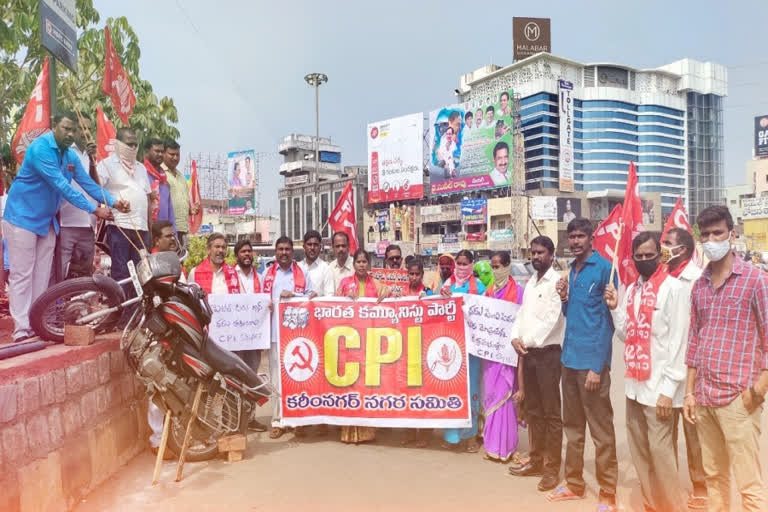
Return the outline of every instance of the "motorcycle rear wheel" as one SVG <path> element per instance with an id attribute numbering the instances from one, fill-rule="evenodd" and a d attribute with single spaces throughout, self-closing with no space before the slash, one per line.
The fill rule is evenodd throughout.
<path id="1" fill-rule="evenodd" d="M 94 312 L 100 307 L 108 308 L 119 305 L 122 301 L 123 297 L 117 288 L 106 286 L 99 283 L 91 277 L 81 277 L 67 280 L 55 285 L 44 292 L 32 305 L 29 316 L 31 326 L 37 335 L 46 340 L 60 343 L 64 341 L 64 324 L 74 324 L 78 318 Z M 120 317 L 120 312 L 118 311 L 89 323 L 97 332 L 105 332 L 113 329 Z M 88 292 L 95 292 L 99 295 L 86 299 L 77 299 L 82 295 Z"/>

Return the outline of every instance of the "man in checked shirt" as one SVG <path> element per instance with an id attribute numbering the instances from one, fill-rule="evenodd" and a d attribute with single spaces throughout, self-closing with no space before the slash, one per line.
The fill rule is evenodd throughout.
<path id="1" fill-rule="evenodd" d="M 740 260 L 730 249 L 734 226 L 732 217 L 726 206 L 718 205 L 705 208 L 697 218 L 703 250 L 710 262 L 692 289 L 691 323 L 686 360 L 688 371 L 684 409 L 685 420 L 695 424 L 701 445 L 710 511 L 730 511 L 730 473 L 731 467 L 742 499 L 741 511 L 761 511 L 766 504 L 759 457 L 760 416 L 768 386 L 768 276 L 753 266 Z"/>

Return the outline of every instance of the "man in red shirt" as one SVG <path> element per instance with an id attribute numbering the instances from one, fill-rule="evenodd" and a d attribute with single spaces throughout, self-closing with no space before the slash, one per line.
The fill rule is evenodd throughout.
<path id="1" fill-rule="evenodd" d="M 705 256 L 711 261 L 694 285 L 691 297 L 691 321 L 686 362 L 688 369 L 684 407 L 684 419 L 696 425 L 701 446 L 710 511 L 730 511 L 730 473 L 732 469 L 742 500 L 741 511 L 762 511 L 766 504 L 759 454 L 760 418 L 768 382 L 768 275 L 735 257 L 730 246 L 734 233 L 734 222 L 726 206 L 716 205 L 704 209 L 697 218 Z"/>

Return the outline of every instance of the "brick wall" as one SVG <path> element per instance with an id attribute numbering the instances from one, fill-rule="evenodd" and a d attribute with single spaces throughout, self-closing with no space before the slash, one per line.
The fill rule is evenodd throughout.
<path id="1" fill-rule="evenodd" d="M 83 347 L 51 346 L 42 351 L 28 354 L 0 362 L 0 490 L 0 511 L 47 511 L 69 510 L 87 493 L 104 481 L 146 446 L 146 400 L 141 400 L 144 391 L 127 367 L 117 339 L 113 336 L 98 340 L 94 345 Z"/>

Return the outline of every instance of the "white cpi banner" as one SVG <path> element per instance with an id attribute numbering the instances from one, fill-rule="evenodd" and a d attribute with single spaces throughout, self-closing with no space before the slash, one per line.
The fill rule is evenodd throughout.
<path id="1" fill-rule="evenodd" d="M 257 294 L 249 293 L 245 294 L 208 294 L 208 301 L 213 312 L 212 320 L 209 326 L 209 337 L 221 347 L 230 351 L 262 349 L 269 349 L 271 340 L 270 331 L 270 321 L 271 317 L 269 309 L 270 295 L 261 293 Z"/>
<path id="2" fill-rule="evenodd" d="M 515 303 L 479 295 L 462 294 L 464 301 L 463 310 L 466 324 L 465 337 L 468 352 L 480 358 L 505 364 L 511 366 L 517 366 L 518 356 L 511 343 L 511 329 L 520 306 Z"/>
<path id="3" fill-rule="evenodd" d="M 368 157 L 368 203 L 376 203 L 423 198 L 423 150 L 424 122 L 422 113 L 416 113 L 367 125 Z"/>
<path id="4" fill-rule="evenodd" d="M 574 102 L 575 98 L 573 98 L 574 86 L 572 82 L 563 80 L 559 80 L 559 190 L 563 192 L 574 192 L 574 186 Z"/>

